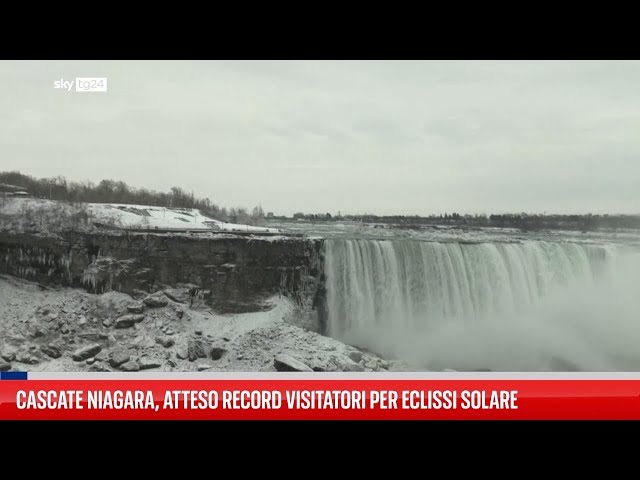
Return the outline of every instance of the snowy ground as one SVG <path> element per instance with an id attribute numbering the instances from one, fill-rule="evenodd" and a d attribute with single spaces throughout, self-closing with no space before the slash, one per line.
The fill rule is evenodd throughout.
<path id="1" fill-rule="evenodd" d="M 269 222 L 270 227 L 285 230 L 292 233 L 303 233 L 308 236 L 328 238 L 398 239 L 409 239 L 440 242 L 467 242 L 472 243 L 495 242 L 504 242 L 509 243 L 530 240 L 607 244 L 612 243 L 618 243 L 640 245 L 640 231 L 630 230 L 582 232 L 578 231 L 548 230 L 525 232 L 512 228 L 448 226 L 425 226 L 421 229 L 414 229 L 397 227 L 381 229 L 381 225 L 347 221 L 325 222 L 302 222 L 277 220 Z"/>
<path id="2" fill-rule="evenodd" d="M 206 217 L 197 209 L 170 208 L 127 204 L 103 204 L 99 203 L 79 204 L 74 204 L 34 198 L 11 198 L 0 203 L 0 215 L 16 217 L 21 221 L 29 221 L 47 226 L 54 226 L 66 219 L 70 221 L 86 217 L 92 221 L 123 228 L 146 229 L 209 229 L 213 231 L 281 233 L 280 229 L 229 223 Z"/>
<path id="3" fill-rule="evenodd" d="M 188 372 L 193 371 L 275 371 L 275 357 L 284 354 L 316 371 L 380 371 L 390 368 L 389 363 L 374 355 L 295 325 L 297 312 L 295 307 L 286 299 L 273 298 L 273 309 L 266 312 L 231 315 L 215 315 L 206 306 L 175 302 L 163 294 L 153 295 L 166 305 L 152 308 L 122 293 L 111 292 L 101 295 L 90 294 L 80 289 L 56 288 L 43 289 L 36 284 L 8 276 L 0 276 L 0 370 L 29 371 L 131 371 L 143 370 Z M 131 306 L 145 309 L 139 317 L 132 317 L 127 328 L 117 328 L 125 323 Z M 179 300 L 180 293 L 173 289 L 170 295 Z"/>

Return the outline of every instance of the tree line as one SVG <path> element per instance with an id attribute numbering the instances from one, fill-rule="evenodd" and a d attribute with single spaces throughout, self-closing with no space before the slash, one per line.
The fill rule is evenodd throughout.
<path id="1" fill-rule="evenodd" d="M 193 208 L 198 209 L 205 215 L 215 219 L 234 223 L 253 224 L 260 223 L 264 217 L 264 212 L 261 206 L 254 207 L 251 211 L 243 207 L 230 208 L 220 207 L 208 198 L 196 197 L 193 192 L 189 192 L 179 187 L 173 187 L 167 192 L 161 192 L 144 188 L 135 188 L 122 181 L 107 179 L 102 180 L 97 184 L 90 181 L 77 182 L 68 180 L 62 176 L 47 178 L 38 178 L 15 171 L 5 172 L 0 172 L 0 183 L 18 186 L 26 189 L 29 194 L 35 197 L 62 201 L 82 203 L 118 203 L 166 207 L 173 208 Z"/>
<path id="2" fill-rule="evenodd" d="M 340 215 L 322 214 L 314 214 L 298 212 L 293 215 L 293 219 L 311 221 L 351 221 L 398 226 L 408 228 L 422 228 L 430 225 L 483 227 L 516 228 L 523 231 L 532 231 L 548 229 L 560 229 L 590 231 L 600 229 L 640 229 L 640 215 L 596 214 L 571 215 L 567 214 L 534 214 L 522 213 L 500 214 L 460 214 L 456 212 L 431 215 L 427 216 L 411 215 L 393 215 L 383 216 L 372 214 Z M 283 219 L 285 217 L 274 217 Z"/>

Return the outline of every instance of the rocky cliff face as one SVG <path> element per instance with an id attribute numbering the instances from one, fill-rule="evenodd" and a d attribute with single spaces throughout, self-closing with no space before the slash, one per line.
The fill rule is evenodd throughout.
<path id="1" fill-rule="evenodd" d="M 218 312 L 248 312 L 262 309 L 267 298 L 277 293 L 294 298 L 300 305 L 311 308 L 321 302 L 316 296 L 322 275 L 321 249 L 323 241 L 284 237 L 275 238 L 157 234 L 107 233 L 95 234 L 72 232 L 47 237 L 34 234 L 1 232 L 0 237 L 0 272 L 36 281 L 44 285 L 56 284 L 83 288 L 92 293 L 101 293 L 112 290 L 119 291 L 135 296 L 176 287 L 183 301 L 190 302 L 193 297 L 202 301 Z"/>

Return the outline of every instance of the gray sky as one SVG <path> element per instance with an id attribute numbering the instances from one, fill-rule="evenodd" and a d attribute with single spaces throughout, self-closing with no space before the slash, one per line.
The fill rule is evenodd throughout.
<path id="1" fill-rule="evenodd" d="M 308 212 L 402 214 L 512 212 L 640 213 L 640 61 L 81 61 L 0 61 L 0 170 L 18 170 L 38 177 L 63 175 L 70 180 L 123 180 L 132 186 L 166 190 L 175 185 L 227 207 L 263 205 L 265 211 L 289 215 L 296 211 Z M 54 89 L 54 81 L 79 77 L 108 77 L 108 93 L 80 93 Z"/>

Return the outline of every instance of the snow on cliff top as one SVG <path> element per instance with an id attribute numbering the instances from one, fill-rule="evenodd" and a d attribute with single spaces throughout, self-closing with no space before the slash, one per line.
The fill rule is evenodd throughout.
<path id="1" fill-rule="evenodd" d="M 163 229 L 210 229 L 214 231 L 266 232 L 277 233 L 282 231 L 276 228 L 268 228 L 239 224 L 228 223 L 204 216 L 198 209 L 170 208 L 143 205 L 90 203 L 85 206 L 92 221 L 115 225 L 122 228 Z M 56 212 L 70 214 L 76 211 L 82 205 L 34 198 L 11 198 L 0 204 L 0 213 L 7 215 L 20 215 L 25 216 L 27 212 L 37 212 L 44 211 L 52 214 Z"/>
<path id="2" fill-rule="evenodd" d="M 94 203 L 88 205 L 90 212 L 97 219 L 114 220 L 120 226 L 124 228 L 151 228 L 186 229 L 193 228 L 232 231 L 267 232 L 278 233 L 279 229 L 229 223 L 210 218 L 202 214 L 198 209 L 172 208 L 125 204 L 100 204 Z"/>

